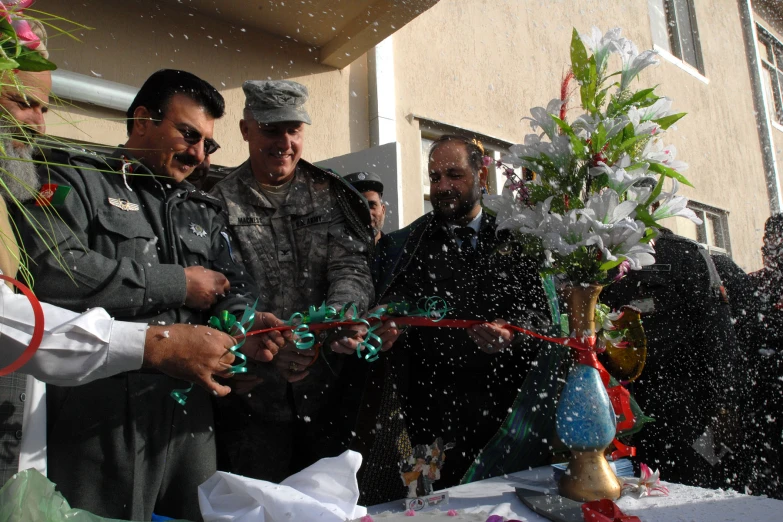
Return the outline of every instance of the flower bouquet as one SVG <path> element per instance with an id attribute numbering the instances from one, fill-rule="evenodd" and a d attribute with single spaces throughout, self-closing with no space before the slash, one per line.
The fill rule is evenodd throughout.
<path id="1" fill-rule="evenodd" d="M 535 133 L 527 135 L 522 144 L 514 145 L 498 164 L 508 177 L 501 196 L 486 196 L 483 203 L 488 212 L 496 216 L 499 230 L 509 229 L 530 255 L 539 259 L 543 274 L 555 276 L 568 316 L 570 334 L 582 347 L 561 395 L 557 415 L 557 434 L 571 451 L 569 470 L 560 482 L 561 494 L 581 501 L 619 497 L 621 486 L 604 459 L 604 451 L 616 435 L 616 417 L 606 389 L 606 372 L 596 359 L 595 311 L 602 286 L 622 277 L 628 271 L 655 264 L 653 243 L 663 218 L 682 216 L 701 223 L 687 205 L 687 198 L 676 194 L 680 184 L 691 185 L 682 173 L 688 165 L 676 159 L 676 148 L 664 145 L 663 135 L 685 114 L 671 112 L 672 100 L 655 94 L 655 87 L 636 89 L 631 84 L 643 69 L 657 63 L 654 50 L 639 52 L 635 44 L 622 36 L 618 27 L 603 34 L 595 27 L 590 34 L 581 35 L 574 29 L 571 42 L 571 68 L 562 82 L 560 96 L 544 107 L 533 108 L 529 119 Z M 612 66 L 613 56 L 619 54 L 619 70 Z M 619 341 L 619 332 L 614 332 L 612 341 Z M 604 322 L 606 310 L 598 318 Z M 575 108 L 572 99 L 580 100 Z"/>

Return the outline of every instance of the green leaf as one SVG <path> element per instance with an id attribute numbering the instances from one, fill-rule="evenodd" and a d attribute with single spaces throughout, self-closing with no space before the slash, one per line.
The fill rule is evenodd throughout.
<path id="1" fill-rule="evenodd" d="M 655 187 L 651 193 L 648 199 L 645 203 L 645 210 L 652 204 L 662 191 L 664 183 L 666 178 L 665 176 L 661 176 L 658 181 Z"/>
<path id="2" fill-rule="evenodd" d="M 576 156 L 581 158 L 585 156 L 586 150 L 584 143 L 576 136 L 569 124 L 554 115 L 550 115 L 555 122 L 569 138 Z"/>
<path id="3" fill-rule="evenodd" d="M 693 187 L 693 185 L 680 173 L 675 170 L 660 163 L 651 162 L 648 169 L 654 172 L 658 173 L 676 180 L 688 186 Z"/>
<path id="4" fill-rule="evenodd" d="M 588 80 L 586 84 L 582 86 L 587 88 L 581 92 L 582 96 L 583 106 L 588 112 L 593 113 L 598 109 L 595 102 L 597 83 L 597 74 L 595 60 L 594 56 L 591 56 L 588 63 Z"/>
<path id="5" fill-rule="evenodd" d="M 607 271 L 620 265 L 625 259 L 625 257 L 621 257 L 614 261 L 609 261 L 605 262 L 600 265 L 599 270 L 603 271 Z"/>
<path id="6" fill-rule="evenodd" d="M 15 59 L 18 63 L 18 69 L 25 71 L 37 72 L 54 70 L 58 67 L 52 62 L 43 57 L 40 53 L 29 49 L 25 47 L 25 50 Z"/>
<path id="7" fill-rule="evenodd" d="M 651 227 L 656 227 L 658 226 L 652 216 L 647 209 L 643 205 L 638 205 L 636 211 L 636 219 L 642 221 L 646 226 Z M 656 195 L 650 199 L 645 205 L 648 206 L 653 199 L 658 196 Z"/>
<path id="8" fill-rule="evenodd" d="M 597 128 L 596 133 L 592 136 L 591 145 L 591 153 L 596 154 L 601 153 L 603 148 L 606 143 L 607 132 L 603 122 L 600 122 Z"/>
<path id="9" fill-rule="evenodd" d="M 686 115 L 686 113 L 678 113 L 654 120 L 653 121 L 657 124 L 663 129 L 665 130 L 678 121 Z"/>
<path id="10" fill-rule="evenodd" d="M 14 59 L 8 58 L 0 57 L 0 71 L 18 69 L 20 65 Z"/>
<path id="11" fill-rule="evenodd" d="M 589 67 L 587 51 L 576 29 L 574 29 L 572 34 L 571 49 L 571 54 L 572 70 L 576 79 L 581 83 L 587 83 L 589 80 Z"/>

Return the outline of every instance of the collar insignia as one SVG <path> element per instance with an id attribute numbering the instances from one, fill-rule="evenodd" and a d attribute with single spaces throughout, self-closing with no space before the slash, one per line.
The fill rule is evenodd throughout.
<path id="1" fill-rule="evenodd" d="M 193 234 L 197 236 L 202 238 L 207 236 L 207 233 L 205 229 L 201 226 L 195 223 L 191 222 L 189 226 L 190 229 Z"/>
<path id="2" fill-rule="evenodd" d="M 132 203 L 125 199 L 119 198 L 108 198 L 109 204 L 118 208 L 124 211 L 139 211 L 139 205 L 135 203 Z"/>

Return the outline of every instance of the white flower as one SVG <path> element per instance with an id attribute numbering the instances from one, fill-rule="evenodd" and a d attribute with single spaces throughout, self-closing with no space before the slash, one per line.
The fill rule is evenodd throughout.
<path id="1" fill-rule="evenodd" d="M 643 134 L 655 135 L 660 127 L 660 126 L 653 121 L 673 114 L 670 110 L 672 102 L 669 98 L 661 98 L 648 107 L 639 108 L 633 107 L 628 108 L 628 117 L 634 128 L 636 137 Z"/>
<path id="2" fill-rule="evenodd" d="M 528 117 L 522 119 L 531 120 L 531 128 L 535 130 L 540 127 L 546 135 L 552 140 L 557 134 L 557 125 L 551 116 L 554 115 L 558 117 L 564 102 L 559 99 L 553 99 L 548 103 L 546 108 L 540 107 L 535 107 L 531 109 L 532 118 Z"/>
<path id="3" fill-rule="evenodd" d="M 596 236 L 592 229 L 592 225 L 590 221 L 578 213 L 578 211 L 572 210 L 563 215 L 555 214 L 550 214 L 550 218 L 546 224 L 544 233 L 542 236 L 544 248 L 558 253 L 564 256 L 572 253 L 580 247 L 593 244 L 596 240 Z"/>
<path id="4" fill-rule="evenodd" d="M 592 195 L 586 204 L 582 213 L 603 224 L 614 224 L 630 216 L 636 210 L 637 204 L 632 201 L 619 202 L 619 197 L 618 193 L 610 189 L 605 189 L 599 194 Z"/>
<path id="5" fill-rule="evenodd" d="M 696 216 L 696 215 L 691 209 L 687 208 L 688 199 L 683 196 L 677 196 L 676 193 L 679 187 L 678 181 L 672 178 L 672 191 L 668 193 L 663 193 L 655 200 L 659 202 L 658 208 L 653 212 L 652 217 L 657 221 L 667 218 L 678 216 L 687 218 L 698 225 L 702 224 L 702 220 Z"/>
<path id="6" fill-rule="evenodd" d="M 519 214 L 522 210 L 522 205 L 514 198 L 514 194 L 508 187 L 510 181 L 507 181 L 501 195 L 484 195 L 482 198 L 482 203 L 490 212 L 495 214 L 497 223 L 501 223 L 512 218 L 514 216 Z"/>
<path id="7" fill-rule="evenodd" d="M 550 208 L 553 197 L 550 197 L 543 202 L 539 202 L 532 208 L 523 207 L 520 212 L 505 220 L 497 219 L 497 230 L 511 229 L 512 230 L 518 230 L 523 233 L 532 234 L 541 237 L 550 218 Z"/>
<path id="8" fill-rule="evenodd" d="M 664 147 L 660 140 L 655 139 L 647 143 L 641 157 L 647 161 L 662 164 L 679 172 L 685 171 L 688 167 L 687 163 L 675 159 L 677 151 L 673 145 Z"/>
<path id="9" fill-rule="evenodd" d="M 641 242 L 646 230 L 644 223 L 630 218 L 625 218 L 615 223 L 600 227 L 599 241 L 594 244 L 601 249 L 605 261 L 627 260 L 632 270 L 638 270 L 645 266 L 656 263 L 653 256 L 654 250 L 650 244 Z"/>
<path id="10" fill-rule="evenodd" d="M 647 174 L 649 164 L 645 163 L 636 164 L 633 169 L 628 169 L 631 165 L 631 159 L 628 154 L 624 154 L 617 163 L 609 167 L 603 162 L 598 161 L 595 167 L 590 168 L 589 173 L 592 176 L 598 176 L 605 173 L 608 177 L 607 186 L 621 195 L 625 194 L 627 190 L 639 181 L 643 179 L 650 179 L 655 180 L 655 177 Z"/>
<path id="11" fill-rule="evenodd" d="M 533 134 L 527 134 L 523 144 L 515 144 L 510 147 L 508 155 L 503 156 L 502 161 L 510 164 L 516 167 L 525 167 L 529 168 L 535 172 L 541 172 L 541 165 L 537 164 L 535 160 L 544 156 L 548 158 L 557 169 L 569 167 L 573 157 L 573 152 L 570 140 L 567 136 L 557 135 L 550 141 L 543 141 L 539 135 Z"/>
<path id="12" fill-rule="evenodd" d="M 610 55 L 615 52 L 619 51 L 621 41 L 624 39 L 620 37 L 621 29 L 617 28 L 609 29 L 603 36 L 597 27 L 593 26 L 590 34 L 579 34 L 580 38 L 586 47 L 593 53 L 596 63 L 596 69 L 600 75 L 605 66 Z"/>
<path id="13" fill-rule="evenodd" d="M 657 65 L 658 61 L 656 60 L 657 52 L 653 50 L 646 50 L 640 54 L 635 44 L 631 41 L 623 38 L 619 45 L 623 64 L 622 69 L 619 89 L 621 91 L 626 89 L 630 83 L 642 70 L 651 65 Z"/>
<path id="14" fill-rule="evenodd" d="M 609 140 L 621 132 L 629 121 L 625 115 L 621 115 L 615 118 L 610 118 L 602 119 L 594 117 L 589 114 L 583 114 L 574 120 L 571 126 L 577 136 L 582 139 L 587 139 L 597 132 L 599 124 L 602 123 L 606 132 L 606 139 Z"/>

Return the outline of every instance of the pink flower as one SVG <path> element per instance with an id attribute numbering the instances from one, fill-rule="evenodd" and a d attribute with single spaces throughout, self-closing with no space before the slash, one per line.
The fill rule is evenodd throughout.
<path id="1" fill-rule="evenodd" d="M 637 494 L 639 498 L 650 495 L 654 492 L 659 492 L 666 496 L 670 495 L 667 487 L 660 484 L 660 474 L 659 469 L 653 472 L 645 463 L 640 463 L 641 475 L 640 479 L 627 479 L 623 485 L 623 489 L 628 489 L 633 493 Z"/>
<path id="2" fill-rule="evenodd" d="M 452 509 L 451 509 L 447 511 L 447 516 L 452 517 L 459 516 L 458 512 L 456 510 Z"/>
<path id="3" fill-rule="evenodd" d="M 411 517 L 416 516 L 416 512 L 411 509 L 409 509 L 403 514 L 407 517 Z"/>
<path id="4" fill-rule="evenodd" d="M 36 49 L 40 44 L 40 40 L 36 34 L 32 30 L 27 20 L 20 20 L 18 19 L 11 22 L 16 32 L 21 44 L 26 46 L 30 49 Z"/>
<path id="5" fill-rule="evenodd" d="M 369 515 L 364 515 L 360 520 L 360 522 L 374 522 L 373 518 Z"/>
<path id="6" fill-rule="evenodd" d="M 23 19 L 19 19 L 18 15 L 22 14 L 23 10 L 28 8 L 33 4 L 35 0 L 0 0 L 0 16 L 2 17 L 12 25 L 21 43 L 31 49 L 36 49 L 40 44 L 40 39 L 33 32 L 28 21 Z"/>

